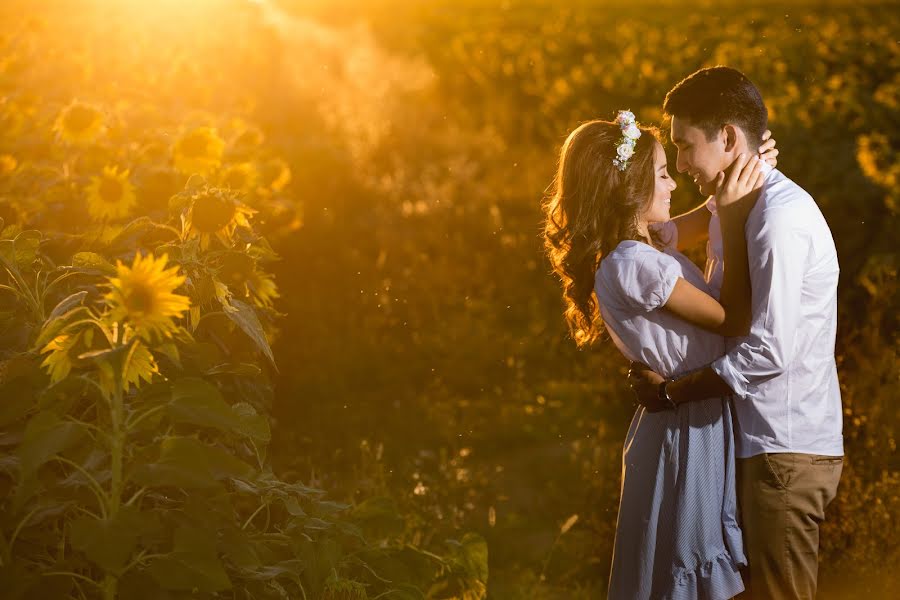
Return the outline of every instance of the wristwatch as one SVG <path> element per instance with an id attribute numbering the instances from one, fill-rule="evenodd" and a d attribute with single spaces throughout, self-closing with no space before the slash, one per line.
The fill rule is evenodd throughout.
<path id="1" fill-rule="evenodd" d="M 667 384 L 668 384 L 675 380 L 666 379 L 659 384 L 658 391 L 658 398 L 660 402 L 666 404 L 670 408 L 677 411 L 677 405 L 671 397 L 668 392 L 667 388 Z"/>

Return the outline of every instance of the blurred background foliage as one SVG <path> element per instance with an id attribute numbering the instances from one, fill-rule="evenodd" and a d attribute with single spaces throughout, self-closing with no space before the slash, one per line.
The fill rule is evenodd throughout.
<path id="1" fill-rule="evenodd" d="M 101 243 L 115 240 L 131 217 L 166 213 L 190 172 L 203 171 L 211 182 L 236 192 L 273 250 L 266 268 L 279 295 L 256 296 L 278 369 L 242 389 L 274 417 L 269 459 L 284 480 L 306 482 L 349 504 L 389 497 L 397 517 L 389 528 L 404 542 L 436 550 L 464 530 L 483 534 L 490 552 L 490 598 L 595 598 L 605 592 L 618 497 L 622 440 L 633 409 L 624 379 L 626 365 L 608 341 L 578 352 L 564 330 L 560 292 L 541 253 L 539 201 L 552 176 L 560 143 L 577 123 L 629 107 L 643 122 L 659 122 L 663 96 L 678 80 L 702 66 L 725 63 L 749 74 L 766 98 L 782 171 L 814 195 L 831 226 L 841 261 L 838 356 L 844 398 L 847 459 L 840 492 L 822 530 L 820 598 L 863 593 L 878 599 L 900 583 L 894 565 L 900 563 L 900 467 L 895 438 L 898 427 L 897 230 L 900 129 L 900 12 L 894 2 L 579 2 L 446 0 L 116 1 L 40 0 L 2 3 L 0 43 L 0 215 L 6 223 L 50 233 L 61 254 L 83 249 L 85 233 Z M 92 139 L 87 148 L 72 152 L 59 116 L 82 104 L 101 114 L 95 133 L 88 114 L 80 131 Z M 135 201 L 119 215 L 94 201 L 105 178 L 120 181 L 125 168 Z M 673 211 L 687 210 L 701 201 L 688 178 L 679 177 Z M 255 352 L 252 340 L 228 339 L 238 352 Z"/>

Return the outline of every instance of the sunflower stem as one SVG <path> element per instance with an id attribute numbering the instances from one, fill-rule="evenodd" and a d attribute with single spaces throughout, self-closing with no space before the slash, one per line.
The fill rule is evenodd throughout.
<path id="1" fill-rule="evenodd" d="M 111 421 L 112 425 L 111 448 L 111 457 L 112 469 L 109 499 L 108 518 L 112 519 L 116 517 L 121 504 L 121 500 L 123 484 L 122 478 L 123 470 L 122 465 L 125 439 L 124 414 L 124 395 L 125 371 L 130 355 L 130 351 L 123 362 L 117 370 L 111 405 Z M 115 600 L 117 596 L 118 580 L 116 575 L 107 572 L 104 579 L 103 586 L 104 600 Z"/>

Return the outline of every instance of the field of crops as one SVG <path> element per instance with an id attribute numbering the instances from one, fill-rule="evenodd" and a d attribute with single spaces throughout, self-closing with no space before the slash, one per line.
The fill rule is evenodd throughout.
<path id="1" fill-rule="evenodd" d="M 897 241 L 900 194 L 900 5 L 877 2 L 661 2 L 430 0 L 13 0 L 0 4 L 0 538 L 0 587 L 7 598 L 65 598 L 586 599 L 605 595 L 618 500 L 621 445 L 633 408 L 624 379 L 627 365 L 607 340 L 580 352 L 566 334 L 559 288 L 541 251 L 539 206 L 563 138 L 579 122 L 630 108 L 642 122 L 660 122 L 662 97 L 676 82 L 699 67 L 725 63 L 749 74 L 765 95 L 782 171 L 813 195 L 832 227 L 841 263 L 838 353 L 845 412 L 846 463 L 840 491 L 821 533 L 820 598 L 889 598 L 900 582 L 900 496 Z M 674 212 L 701 201 L 689 179 L 679 176 Z"/>

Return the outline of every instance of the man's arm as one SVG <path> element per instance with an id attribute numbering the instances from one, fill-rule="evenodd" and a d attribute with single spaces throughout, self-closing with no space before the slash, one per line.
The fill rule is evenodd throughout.
<path id="1" fill-rule="evenodd" d="M 744 398 L 758 385 L 783 373 L 793 360 L 796 334 L 801 321 L 800 312 L 804 276 L 810 246 L 807 232 L 803 228 L 807 216 L 785 206 L 766 210 L 759 229 L 748 236 L 748 249 L 753 300 L 752 309 L 753 318 L 750 333 L 731 352 L 709 365 L 731 388 L 737 396 Z"/>
<path id="2" fill-rule="evenodd" d="M 677 250 L 682 251 L 691 248 L 698 244 L 707 240 L 708 236 L 708 230 L 711 214 L 704 201 L 702 204 L 687 212 L 672 218 L 672 220 L 677 227 L 678 234 Z"/>
<path id="3" fill-rule="evenodd" d="M 808 243 L 803 233 L 796 228 L 797 223 L 802 223 L 802 216 L 791 215 L 782 207 L 763 217 L 763 223 L 757 232 L 750 232 L 748 241 L 752 287 L 752 321 L 750 333 L 730 352 L 704 369 L 669 383 L 666 387 L 669 396 L 676 404 L 731 394 L 744 398 L 758 385 L 781 374 L 793 360 L 794 341 L 800 321 L 800 303 Z M 652 410 L 666 408 L 658 402 L 658 388 L 663 378 L 651 370 L 633 370 L 630 376 L 632 388 L 636 391 L 640 402 Z"/>

